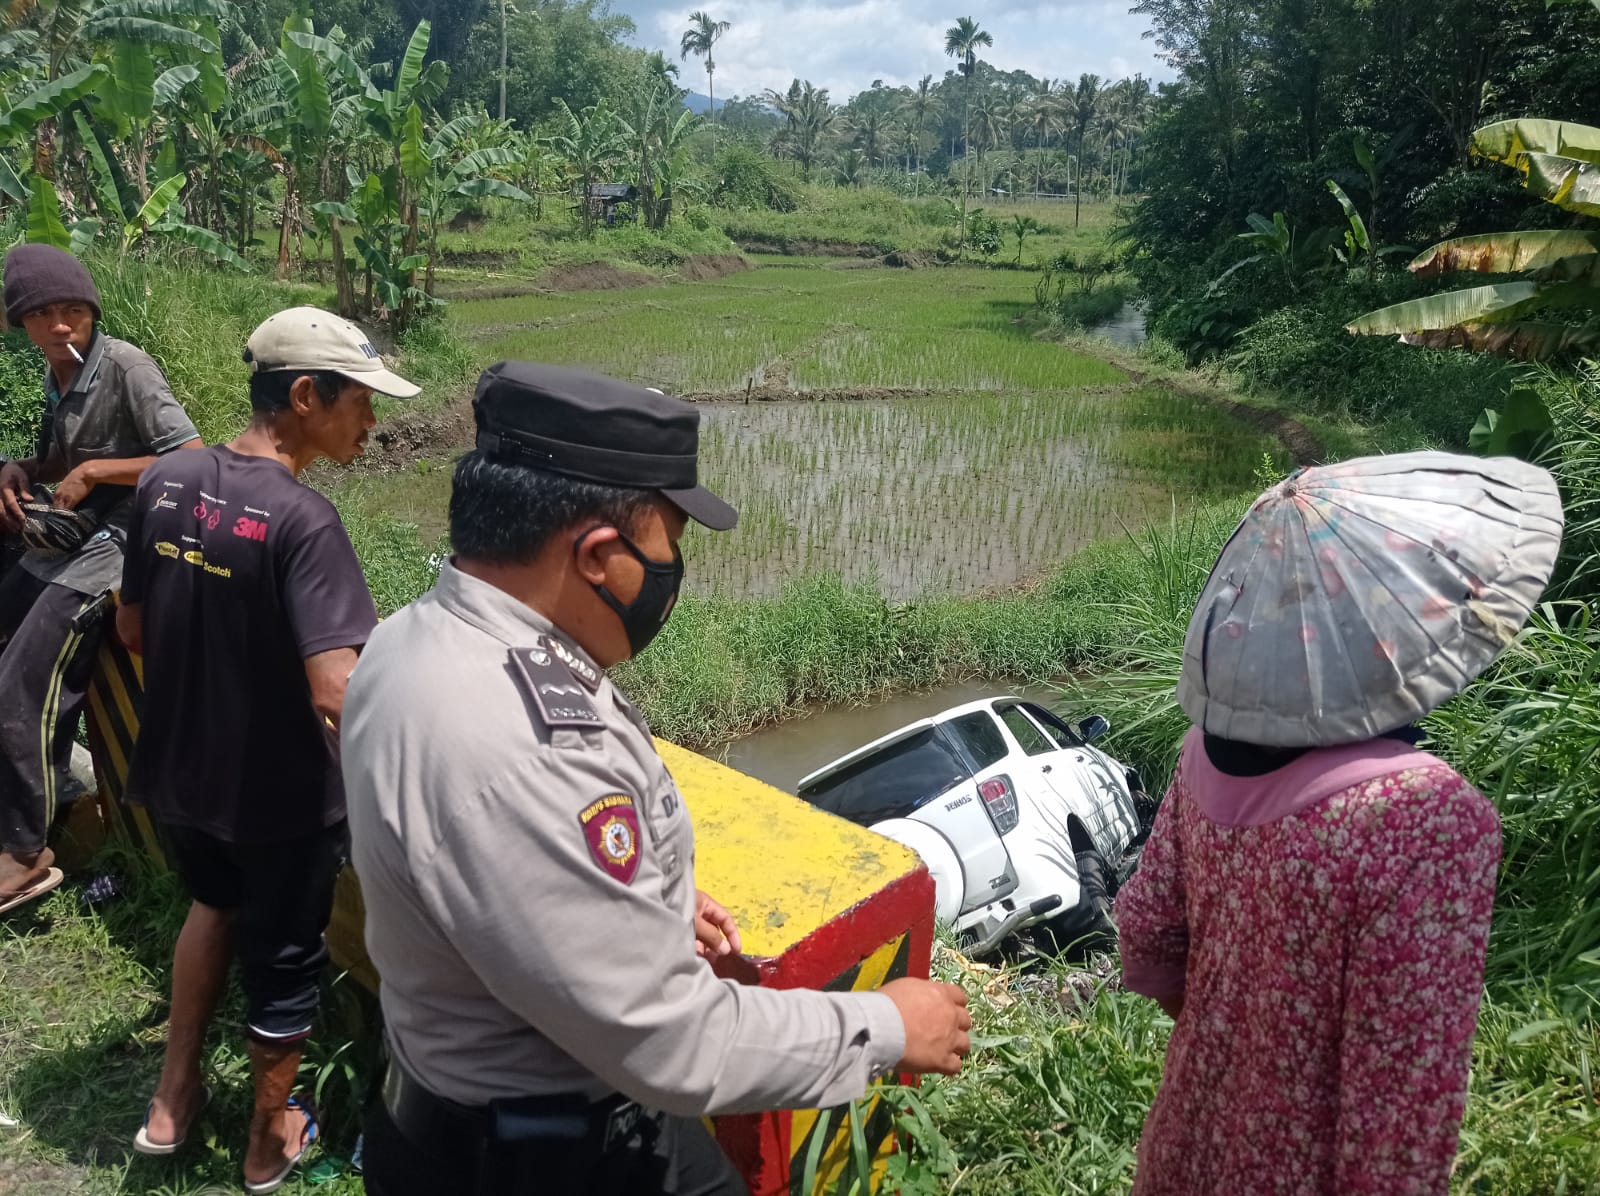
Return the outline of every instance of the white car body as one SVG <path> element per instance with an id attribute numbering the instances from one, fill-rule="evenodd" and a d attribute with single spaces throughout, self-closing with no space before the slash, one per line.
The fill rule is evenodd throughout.
<path id="1" fill-rule="evenodd" d="M 1113 867 L 1141 830 L 1131 790 L 1138 782 L 1125 766 L 1088 743 L 1109 729 L 1103 718 L 1090 718 L 1074 729 L 1039 705 L 1009 695 L 966 703 L 888 734 L 804 777 L 797 788 L 801 798 L 917 850 L 934 877 L 938 920 L 954 927 L 975 954 L 986 953 L 1010 934 L 1079 909 L 1080 889 L 1076 854 L 1089 847 Z"/>

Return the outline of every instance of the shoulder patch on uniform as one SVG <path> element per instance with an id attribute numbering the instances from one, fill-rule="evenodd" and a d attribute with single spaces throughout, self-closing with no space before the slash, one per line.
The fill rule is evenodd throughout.
<path id="1" fill-rule="evenodd" d="M 597 690 L 600 682 L 600 675 L 598 670 L 574 652 L 556 636 L 548 636 L 543 639 L 543 647 L 557 658 L 593 692 Z"/>
<path id="2" fill-rule="evenodd" d="M 572 673 L 546 647 L 547 641 L 542 640 L 531 648 L 512 648 L 510 655 L 518 673 L 535 702 L 546 725 L 552 728 L 600 728 L 606 725 L 595 709 L 585 688 L 576 682 Z"/>
<path id="3" fill-rule="evenodd" d="M 637 872 L 640 856 L 640 821 L 633 797 L 618 793 L 605 796 L 585 807 L 579 814 L 579 820 L 593 859 L 604 872 L 624 884 L 631 884 Z"/>

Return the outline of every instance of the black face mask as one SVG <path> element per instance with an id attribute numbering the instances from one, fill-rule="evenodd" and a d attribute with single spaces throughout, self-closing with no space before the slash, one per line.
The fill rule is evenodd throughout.
<path id="1" fill-rule="evenodd" d="M 672 562 L 664 563 L 649 559 L 627 536 L 618 531 L 618 539 L 643 567 L 645 575 L 639 593 L 631 603 L 624 604 L 602 584 L 593 586 L 599 597 L 619 616 L 633 656 L 638 656 L 656 637 L 665 625 L 675 605 L 684 575 L 684 563 L 680 550 L 674 544 Z"/>

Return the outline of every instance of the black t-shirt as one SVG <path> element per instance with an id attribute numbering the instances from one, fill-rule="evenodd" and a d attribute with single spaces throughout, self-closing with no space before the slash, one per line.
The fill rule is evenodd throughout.
<path id="1" fill-rule="evenodd" d="M 335 740 L 311 702 L 303 660 L 324 651 L 364 645 L 377 620 L 372 599 L 350 540 L 332 504 L 274 459 L 244 456 L 221 446 L 164 455 L 143 474 L 134 506 L 122 586 L 123 601 L 142 604 L 145 691 L 141 727 L 127 785 L 127 799 L 146 805 L 160 821 L 195 828 L 232 843 L 269 843 L 312 834 L 346 816 Z"/>

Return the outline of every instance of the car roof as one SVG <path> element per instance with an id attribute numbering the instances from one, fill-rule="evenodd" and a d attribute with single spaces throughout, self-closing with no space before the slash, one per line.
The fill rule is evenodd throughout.
<path id="1" fill-rule="evenodd" d="M 969 701 L 907 724 L 856 749 L 801 778 L 796 787 L 797 792 L 888 747 L 911 737 L 936 725 L 978 710 L 989 710 L 994 703 L 1019 700 L 1013 695 L 999 694 L 990 697 Z"/>

